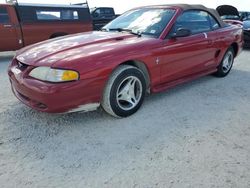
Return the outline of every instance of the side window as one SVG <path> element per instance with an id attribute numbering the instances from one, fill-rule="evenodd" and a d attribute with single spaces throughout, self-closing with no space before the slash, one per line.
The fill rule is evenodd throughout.
<path id="1" fill-rule="evenodd" d="M 78 14 L 78 12 L 73 10 L 62 9 L 64 10 L 59 11 L 61 10 L 36 10 L 36 15 L 38 20 L 62 20 L 60 21 L 67 20 L 77 20 L 79 19 Z"/>
<path id="2" fill-rule="evenodd" d="M 105 9 L 101 8 L 103 9 L 100 9 L 100 14 L 101 16 L 105 15 Z"/>
<path id="3" fill-rule="evenodd" d="M 96 17 L 102 17 L 112 15 L 114 15 L 114 13 L 113 9 L 107 8 L 98 8 L 100 9 L 96 9 L 94 12 L 93 16 Z"/>
<path id="4" fill-rule="evenodd" d="M 78 14 L 78 12 L 77 11 L 69 10 L 64 10 L 62 11 L 61 12 L 61 20 L 78 20 L 79 19 Z"/>
<path id="5" fill-rule="evenodd" d="M 209 15 L 210 22 L 211 24 L 211 28 L 214 30 L 221 28 L 220 27 L 219 23 L 217 21 L 213 16 Z"/>
<path id="6" fill-rule="evenodd" d="M 196 34 L 204 32 L 207 32 L 211 30 L 210 24 L 209 15 L 207 12 L 198 10 L 190 10 L 192 11 L 187 11 L 182 14 L 177 20 L 171 31 L 171 34 L 175 33 L 178 29 L 183 28 L 188 29 L 190 30 L 192 34 Z"/>
<path id="7" fill-rule="evenodd" d="M 104 14 L 107 15 L 114 15 L 115 14 L 113 10 L 114 9 L 107 8 L 104 10 Z"/>
<path id="8" fill-rule="evenodd" d="M 0 7 L 0 24 L 10 23 L 8 22 L 10 21 L 9 16 L 7 10 L 7 9 L 2 7 L 1 9 Z"/>
<path id="9" fill-rule="evenodd" d="M 36 11 L 37 19 L 40 20 L 60 20 L 61 14 L 61 12 L 59 11 L 42 11 L 38 10 Z"/>
<path id="10" fill-rule="evenodd" d="M 111 9 L 105 9 L 105 14 L 112 14 L 112 13 Z"/>

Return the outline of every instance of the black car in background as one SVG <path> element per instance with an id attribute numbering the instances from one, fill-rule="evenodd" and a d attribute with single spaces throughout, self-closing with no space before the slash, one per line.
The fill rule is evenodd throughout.
<path id="1" fill-rule="evenodd" d="M 245 47 L 250 47 L 250 12 L 240 12 L 240 16 L 243 21 L 244 38 L 245 43 Z"/>
<path id="2" fill-rule="evenodd" d="M 250 19 L 250 12 L 246 12 L 240 11 L 239 14 L 241 18 L 243 21 L 248 20 Z"/>
<path id="3" fill-rule="evenodd" d="M 93 26 L 94 30 L 99 30 L 107 24 L 114 19 L 119 16 L 115 14 L 114 8 L 110 7 L 94 7 L 96 8 L 91 8 L 90 11 L 92 18 L 93 22 Z"/>
<path id="4" fill-rule="evenodd" d="M 92 19 L 93 29 L 98 31 L 99 30 L 100 30 L 106 25 L 114 19 L 121 15 L 115 14 L 114 7 L 93 7 L 95 8 L 90 8 L 90 12 Z M 87 4 L 88 6 L 88 2 L 84 3 L 78 3 L 73 5 L 83 5 Z"/>
<path id="5" fill-rule="evenodd" d="M 217 11 L 223 20 L 227 22 L 227 20 L 231 20 L 232 21 L 234 20 L 238 22 L 242 23 L 244 32 L 244 46 L 246 47 L 250 47 L 250 12 L 240 12 L 234 7 L 230 5 L 222 5 L 216 8 Z"/>
<path id="6" fill-rule="evenodd" d="M 243 23 L 244 37 L 245 47 L 250 47 L 250 19 L 246 20 L 244 20 Z"/>

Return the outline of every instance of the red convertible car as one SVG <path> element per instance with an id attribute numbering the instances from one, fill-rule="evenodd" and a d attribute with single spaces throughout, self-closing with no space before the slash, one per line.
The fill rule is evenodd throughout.
<path id="1" fill-rule="evenodd" d="M 238 26 L 224 23 L 216 11 L 200 5 L 161 5 L 136 8 L 127 12 L 104 27 L 102 31 L 82 33 L 50 40 L 30 46 L 18 51 L 11 64 L 8 71 L 13 91 L 16 97 L 25 104 L 36 110 L 52 113 L 60 113 L 95 110 L 101 105 L 106 112 L 116 117 L 126 117 L 136 112 L 142 104 L 146 93 L 153 93 L 162 91 L 182 83 L 210 74 L 220 77 L 225 77 L 230 71 L 233 65 L 234 59 L 241 51 L 243 42 L 243 30 Z"/>

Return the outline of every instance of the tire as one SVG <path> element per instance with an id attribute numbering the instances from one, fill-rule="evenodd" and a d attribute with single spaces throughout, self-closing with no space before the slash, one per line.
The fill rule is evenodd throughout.
<path id="1" fill-rule="evenodd" d="M 218 77 L 224 77 L 228 75 L 231 70 L 233 66 L 235 54 L 234 50 L 231 46 L 226 52 L 219 66 L 218 65 L 218 69 L 217 71 L 214 75 Z"/>
<path id="2" fill-rule="evenodd" d="M 104 90 L 103 96 L 101 104 L 104 110 L 111 115 L 115 117 L 121 117 L 119 118 L 127 117 L 133 114 L 138 111 L 142 104 L 144 100 L 146 92 L 146 83 L 145 78 L 143 72 L 139 69 L 135 67 L 128 65 L 121 65 L 113 72 L 108 81 Z"/>

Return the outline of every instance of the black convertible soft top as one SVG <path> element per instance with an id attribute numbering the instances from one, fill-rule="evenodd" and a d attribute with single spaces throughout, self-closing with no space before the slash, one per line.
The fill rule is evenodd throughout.
<path id="1" fill-rule="evenodd" d="M 157 5 L 153 7 L 175 7 L 181 8 L 183 11 L 192 10 L 200 10 L 205 11 L 211 14 L 218 21 L 221 27 L 225 27 L 227 24 L 224 22 L 223 21 L 218 13 L 215 9 L 211 9 L 206 7 L 202 5 L 197 5 L 181 4 L 169 4 L 165 5 Z M 152 7 L 153 6 L 146 6 L 148 7 Z"/>
<path id="2" fill-rule="evenodd" d="M 208 12 L 216 18 L 216 19 L 222 27 L 226 26 L 227 25 L 221 18 L 218 12 L 217 11 L 217 10 L 205 7 L 206 6 L 200 5 L 191 5 L 183 4 L 179 4 L 179 8 L 180 7 L 184 10 L 192 10 L 196 9 L 201 10 Z M 177 4 L 176 6 L 178 6 Z"/>

